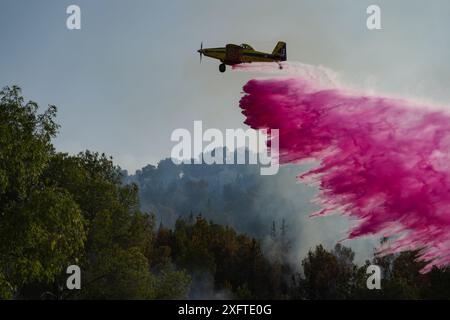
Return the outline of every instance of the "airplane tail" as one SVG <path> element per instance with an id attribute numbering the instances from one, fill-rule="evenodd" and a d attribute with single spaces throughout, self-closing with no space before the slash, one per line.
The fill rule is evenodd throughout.
<path id="1" fill-rule="evenodd" d="M 271 54 L 280 58 L 280 61 L 286 61 L 287 57 L 286 43 L 280 41 L 280 43 L 279 41 Z"/>

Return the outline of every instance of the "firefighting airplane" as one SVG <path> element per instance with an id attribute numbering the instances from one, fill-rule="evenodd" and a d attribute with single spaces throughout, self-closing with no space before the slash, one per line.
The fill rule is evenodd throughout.
<path id="1" fill-rule="evenodd" d="M 219 66 L 219 71 L 223 73 L 226 71 L 226 65 L 232 65 L 244 63 L 259 62 L 275 62 L 279 64 L 279 68 L 282 69 L 280 62 L 287 60 L 286 43 L 284 42 L 278 42 L 272 53 L 266 53 L 257 51 L 247 44 L 238 45 L 232 44 L 227 44 L 226 47 L 214 48 L 207 48 L 203 49 L 203 43 L 198 51 L 200 55 L 200 63 L 203 55 L 212 58 L 220 60 L 222 62 Z"/>

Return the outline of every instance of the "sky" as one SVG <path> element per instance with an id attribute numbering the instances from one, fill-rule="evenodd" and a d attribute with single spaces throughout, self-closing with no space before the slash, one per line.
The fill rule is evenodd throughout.
<path id="1" fill-rule="evenodd" d="M 174 143 L 169 140 L 172 130 L 179 128 L 193 129 L 193 120 L 202 120 L 204 128 L 245 128 L 238 105 L 244 83 L 258 74 L 231 72 L 219 73 L 217 61 L 205 57 L 200 65 L 197 51 L 202 41 L 205 47 L 223 46 L 228 43 L 248 43 L 258 50 L 270 52 L 279 40 L 287 42 L 288 60 L 324 66 L 333 70 L 348 84 L 387 94 L 421 99 L 450 106 L 450 68 L 448 60 L 450 53 L 450 2 L 443 0 L 430 1 L 302 0 L 286 1 L 248 0 L 244 1 L 226 0 L 207 1 L 203 0 L 70 0 L 0 0 L 0 86 L 19 84 L 25 97 L 42 105 L 53 104 L 58 107 L 57 121 L 62 127 L 54 142 L 58 151 L 74 153 L 88 149 L 111 155 L 120 166 L 130 172 L 169 156 Z M 381 7 L 382 30 L 369 31 L 366 27 L 366 7 L 375 3 Z M 66 9 L 71 3 L 81 7 L 81 30 L 67 30 L 66 25 Z"/>

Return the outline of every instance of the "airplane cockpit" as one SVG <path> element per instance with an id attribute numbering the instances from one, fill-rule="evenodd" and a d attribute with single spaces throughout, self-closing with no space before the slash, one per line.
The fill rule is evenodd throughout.
<path id="1" fill-rule="evenodd" d="M 247 49 L 254 50 L 250 45 L 243 43 L 245 44 L 241 44 L 241 46 L 243 49 Z"/>

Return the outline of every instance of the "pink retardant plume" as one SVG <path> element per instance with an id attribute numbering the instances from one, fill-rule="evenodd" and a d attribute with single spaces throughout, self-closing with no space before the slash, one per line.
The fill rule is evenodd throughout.
<path id="1" fill-rule="evenodd" d="M 310 178 L 320 185 L 319 198 L 323 210 L 316 215 L 323 215 L 333 212 L 340 212 L 355 219 L 357 223 L 349 232 L 348 239 L 372 235 L 388 237 L 392 240 L 378 250 L 381 255 L 408 250 L 419 250 L 418 259 L 427 262 L 422 272 L 429 272 L 433 266 L 442 267 L 450 264 L 450 114 L 405 100 L 377 96 L 359 95 L 337 88 L 329 89 L 319 88 L 312 79 L 293 78 L 283 79 L 250 80 L 244 87 L 245 94 L 239 103 L 246 118 L 245 123 L 255 129 L 279 129 L 280 163 L 289 163 L 310 160 L 319 162 L 317 167 L 302 175 L 300 179 Z"/>

